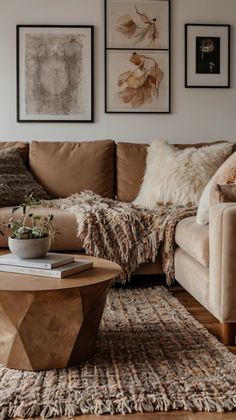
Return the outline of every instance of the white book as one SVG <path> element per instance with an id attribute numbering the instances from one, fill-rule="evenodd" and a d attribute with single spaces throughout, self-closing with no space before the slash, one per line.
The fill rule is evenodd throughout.
<path id="1" fill-rule="evenodd" d="M 48 277 L 58 278 L 60 279 L 89 269 L 93 268 L 93 262 L 90 260 L 75 260 L 74 262 L 52 269 L 45 269 L 28 267 L 8 265 L 0 265 L 0 272 L 8 272 L 21 274 Z"/>
<path id="2" fill-rule="evenodd" d="M 48 253 L 47 253 L 45 257 L 34 259 L 21 259 L 11 253 L 6 254 L 2 256 L 0 256 L 0 266 L 3 265 L 19 266 L 26 267 L 39 268 L 46 269 L 50 269 L 68 264 L 74 261 L 74 257 L 73 255 L 54 253 L 50 252 Z"/>

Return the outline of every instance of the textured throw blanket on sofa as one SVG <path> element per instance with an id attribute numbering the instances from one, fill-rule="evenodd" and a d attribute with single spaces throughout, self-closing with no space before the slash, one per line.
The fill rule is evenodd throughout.
<path id="1" fill-rule="evenodd" d="M 159 206 L 152 210 L 139 206 L 110 199 L 104 198 L 90 191 L 86 191 L 79 194 L 74 194 L 67 198 L 54 200 L 43 202 L 43 205 L 49 207 L 57 207 L 67 211 L 75 215 L 77 223 L 77 235 L 80 239 L 87 254 L 114 261 L 122 267 L 123 272 L 118 281 L 124 283 L 129 279 L 131 275 L 142 263 L 155 261 L 158 254 L 162 253 L 162 267 L 167 279 L 167 284 L 170 285 L 174 278 L 174 266 L 175 228 L 178 222 L 184 218 L 196 214 L 196 208 L 190 207 Z"/>

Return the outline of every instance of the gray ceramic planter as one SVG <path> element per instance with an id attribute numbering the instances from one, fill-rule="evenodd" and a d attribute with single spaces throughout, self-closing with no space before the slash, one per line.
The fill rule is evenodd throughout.
<path id="1" fill-rule="evenodd" d="M 44 257 L 48 251 L 50 247 L 51 243 L 51 238 L 48 236 L 43 238 L 27 239 L 18 239 L 10 237 L 8 239 L 8 244 L 9 248 L 12 253 L 13 254 L 22 259 L 30 259 Z"/>

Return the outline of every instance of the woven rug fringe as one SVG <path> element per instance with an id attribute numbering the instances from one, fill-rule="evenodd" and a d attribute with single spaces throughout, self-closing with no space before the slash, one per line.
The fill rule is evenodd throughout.
<path id="1" fill-rule="evenodd" d="M 121 398 L 107 401 L 101 397 L 101 399 L 76 402 L 56 403 L 47 403 L 42 405 L 36 404 L 38 403 L 28 404 L 23 403 L 14 409 L 13 407 L 9 410 L 5 407 L 0 407 L 0 420 L 6 420 L 13 417 L 26 418 L 40 416 L 40 417 L 49 418 L 57 416 L 67 416 L 71 417 L 83 414 L 92 414 L 97 415 L 112 414 L 129 414 L 134 412 L 147 413 L 159 411 L 166 412 L 172 410 L 182 410 L 196 412 L 194 411 L 216 412 L 233 411 L 236 406 L 236 401 L 235 397 L 222 399 L 206 398 L 197 398 L 190 401 L 181 399 L 181 400 L 176 399 L 172 401 L 166 400 L 164 403 L 162 398 L 154 398 L 152 402 L 151 402 L 149 397 L 142 396 L 138 401 L 133 401 L 131 395 L 130 397 L 126 396 Z"/>

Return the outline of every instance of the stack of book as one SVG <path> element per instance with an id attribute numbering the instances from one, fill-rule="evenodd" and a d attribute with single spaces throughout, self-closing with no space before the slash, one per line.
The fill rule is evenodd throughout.
<path id="1" fill-rule="evenodd" d="M 63 278 L 91 268 L 93 268 L 93 262 L 90 260 L 86 260 L 75 258 L 71 255 L 62 254 L 49 252 L 46 256 L 42 258 L 32 259 L 21 259 L 11 253 L 0 256 L 0 271 L 7 272 L 24 274 L 56 278 Z"/>

